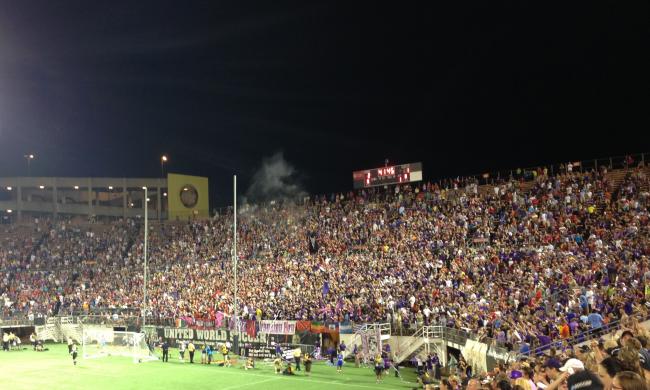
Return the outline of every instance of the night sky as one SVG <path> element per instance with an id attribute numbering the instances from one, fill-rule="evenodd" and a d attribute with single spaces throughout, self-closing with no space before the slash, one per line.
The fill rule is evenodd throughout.
<path id="1" fill-rule="evenodd" d="M 212 207 L 230 204 L 232 174 L 238 174 L 243 193 L 264 159 L 280 152 L 295 172 L 291 177 L 310 193 L 328 193 L 352 188 L 351 171 L 383 165 L 385 157 L 393 163 L 423 162 L 425 178 L 431 179 L 562 161 L 650 151 L 650 10 L 647 1 L 622 1 L 570 3 L 480 1 L 441 9 L 436 1 L 366 2 L 192 1 L 1 1 L 0 12 L 0 176 L 26 176 L 25 153 L 36 153 L 31 175 L 146 177 L 160 176 L 160 157 L 164 152 L 171 158 L 166 170 L 210 177 Z"/>

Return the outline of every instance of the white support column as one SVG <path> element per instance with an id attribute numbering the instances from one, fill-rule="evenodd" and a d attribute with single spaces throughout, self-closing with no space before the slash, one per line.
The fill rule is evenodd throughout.
<path id="1" fill-rule="evenodd" d="M 144 187 L 144 202 L 145 206 L 144 215 L 144 257 L 143 280 L 143 296 L 142 323 L 142 327 L 141 331 L 143 331 L 146 324 L 147 298 L 147 273 L 148 251 L 148 209 L 146 200 L 147 196 L 147 187 Z"/>
<path id="2" fill-rule="evenodd" d="M 237 203 L 236 199 L 237 193 L 237 185 L 236 174 L 233 177 L 233 253 L 234 285 L 234 295 L 233 314 L 235 322 L 235 335 L 237 339 L 236 347 L 237 349 L 236 353 L 239 353 L 240 335 L 239 330 L 238 307 L 238 282 L 237 278 L 238 264 L 237 239 Z"/>
<path id="3" fill-rule="evenodd" d="M 144 191 L 143 195 L 142 206 L 142 211 L 145 216 L 148 209 L 147 197 L 148 195 L 147 190 L 142 190 Z"/>

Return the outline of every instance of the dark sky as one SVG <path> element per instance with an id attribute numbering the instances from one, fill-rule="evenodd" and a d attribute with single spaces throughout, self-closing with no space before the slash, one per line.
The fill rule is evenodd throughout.
<path id="1" fill-rule="evenodd" d="M 436 1 L 375 2 L 187 1 L 2 1 L 0 9 L 0 176 L 26 175 L 25 152 L 36 153 L 31 174 L 50 176 L 159 176 L 161 153 L 170 155 L 169 171 L 209 176 L 214 207 L 229 203 L 231 175 L 236 172 L 244 189 L 264 158 L 281 151 L 305 189 L 315 194 L 351 189 L 351 170 L 382 166 L 385 157 L 396 163 L 423 161 L 425 178 L 436 178 L 568 160 L 650 151 L 649 2 L 633 1 L 587 2 L 567 8 L 568 3 L 476 1 L 452 8 L 439 8 Z"/>

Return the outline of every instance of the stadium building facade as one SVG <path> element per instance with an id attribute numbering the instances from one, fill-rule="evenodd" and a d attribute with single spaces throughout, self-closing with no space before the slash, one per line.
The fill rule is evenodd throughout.
<path id="1" fill-rule="evenodd" d="M 148 218 L 161 220 L 168 219 L 174 220 L 179 219 L 204 218 L 209 217 L 208 188 L 208 179 L 203 177 L 175 174 L 168 174 L 166 178 L 127 178 L 53 177 L 22 177 L 0 178 L 0 215 L 3 222 L 20 221 L 28 217 L 48 216 L 56 218 L 60 216 L 70 217 L 123 218 L 144 217 L 144 205 L 148 205 Z M 147 190 L 148 201 L 145 201 L 145 186 Z"/>

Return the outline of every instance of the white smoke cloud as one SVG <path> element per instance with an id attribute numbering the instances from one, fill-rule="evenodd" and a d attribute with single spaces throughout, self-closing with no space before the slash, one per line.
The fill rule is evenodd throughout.
<path id="1" fill-rule="evenodd" d="M 251 184 L 246 193 L 246 200 L 253 202 L 264 202 L 274 200 L 286 199 L 295 200 L 306 196 L 307 194 L 302 188 L 298 181 L 297 172 L 294 167 L 285 160 L 282 152 L 278 152 L 268 158 L 264 158 L 260 167 L 253 176 Z"/>

